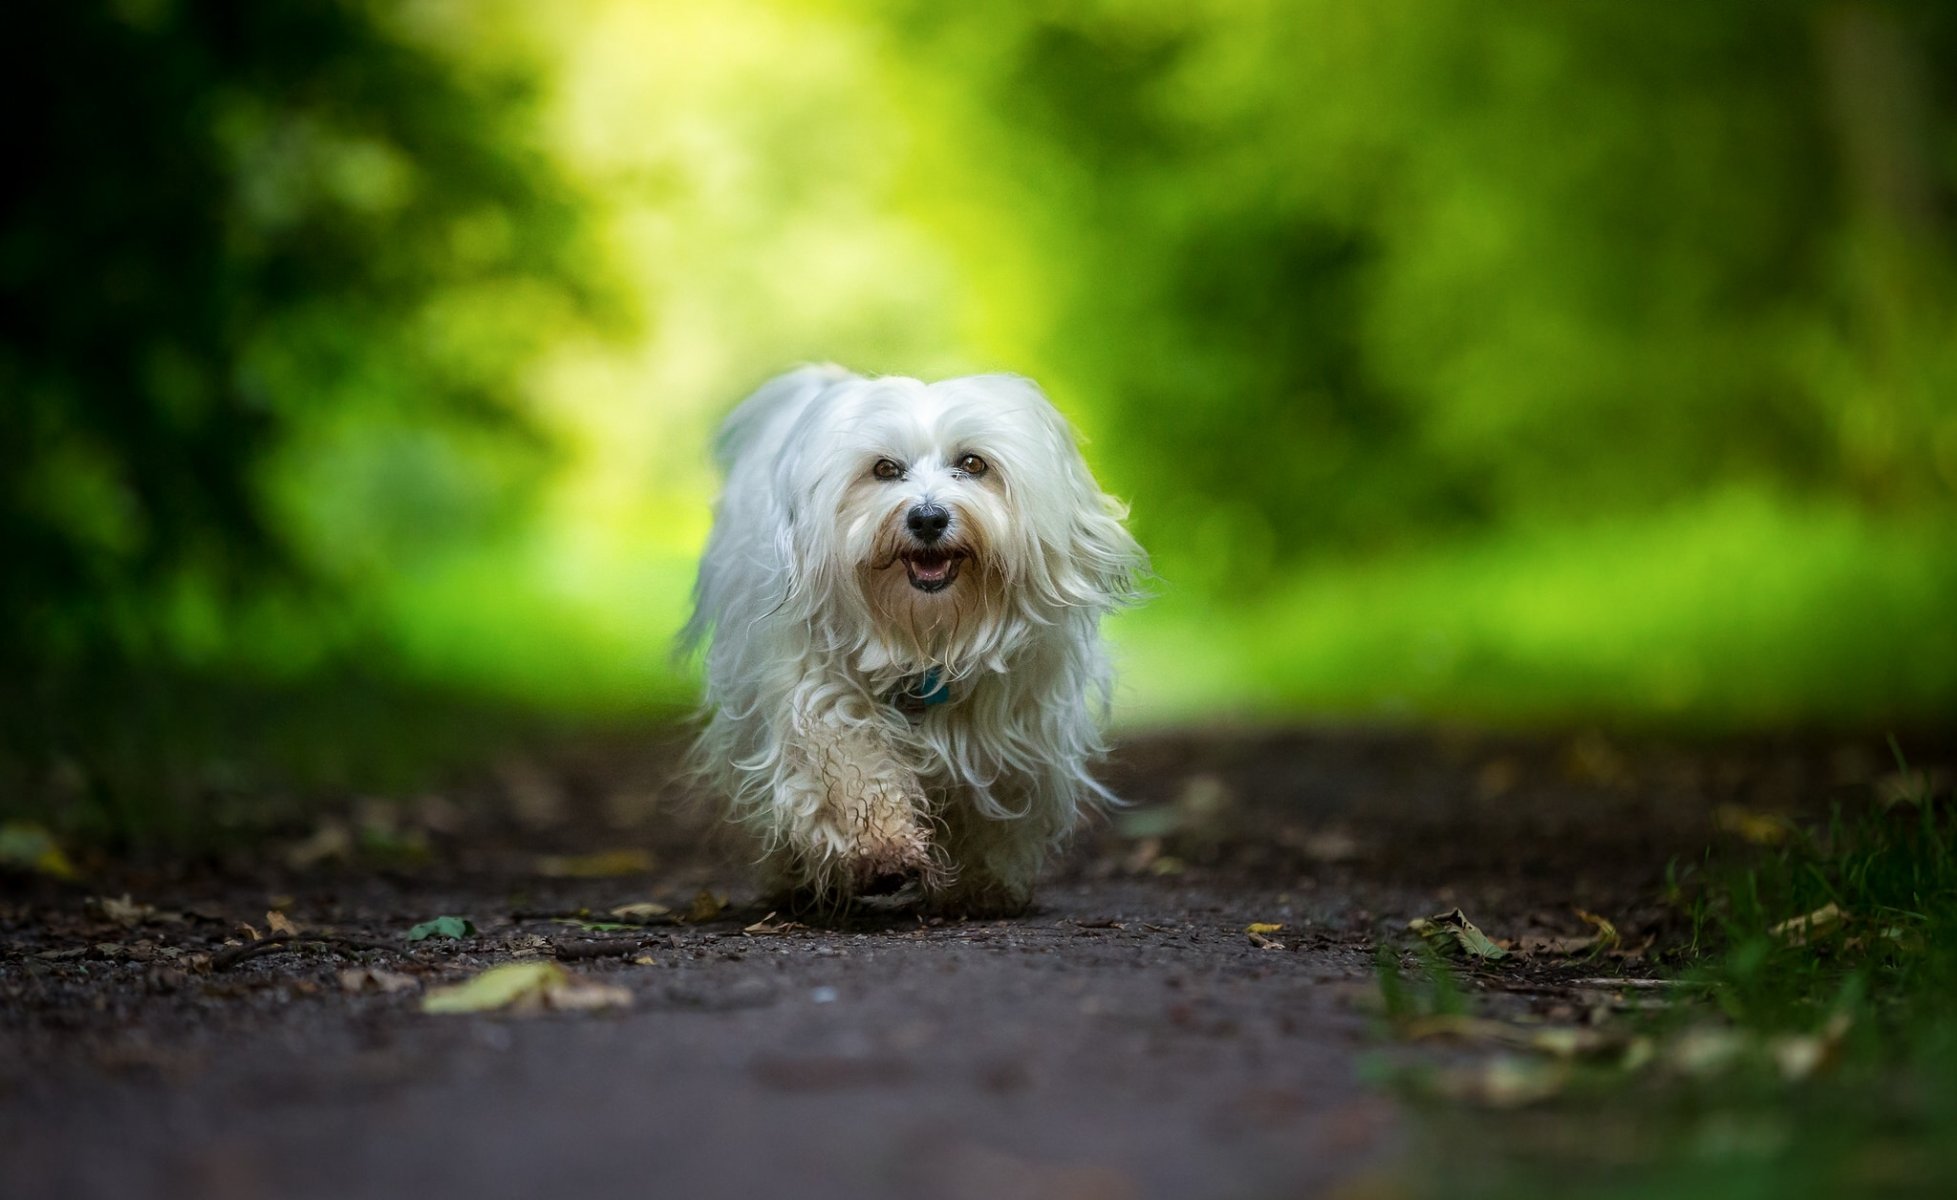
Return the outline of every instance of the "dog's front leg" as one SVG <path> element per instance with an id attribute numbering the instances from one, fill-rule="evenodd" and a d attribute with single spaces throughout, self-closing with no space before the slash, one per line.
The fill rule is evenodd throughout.
<path id="1" fill-rule="evenodd" d="M 798 708 L 792 720 L 789 774 L 778 785 L 776 818 L 783 833 L 775 867 L 780 882 L 819 901 L 896 891 L 911 880 L 934 882 L 940 873 L 934 864 L 924 793 L 914 772 L 898 759 L 881 724 L 865 705 L 846 701 Z"/>

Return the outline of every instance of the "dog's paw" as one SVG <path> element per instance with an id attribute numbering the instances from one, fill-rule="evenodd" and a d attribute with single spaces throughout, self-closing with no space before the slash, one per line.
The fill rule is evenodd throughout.
<path id="1" fill-rule="evenodd" d="M 867 845 L 859 845 L 857 852 L 842 865 L 844 889 L 849 895 L 861 897 L 893 896 L 908 888 L 922 889 L 936 886 L 943 875 L 932 855 L 930 845 L 922 830 L 914 828 Z"/>

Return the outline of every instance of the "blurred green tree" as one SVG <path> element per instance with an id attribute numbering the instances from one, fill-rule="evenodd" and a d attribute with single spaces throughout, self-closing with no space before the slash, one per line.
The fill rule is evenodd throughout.
<path id="1" fill-rule="evenodd" d="M 1378 3 L 991 5 L 978 9 L 892 0 L 898 30 L 921 68 L 958 76 L 979 96 L 958 136 L 1039 198 L 1041 246 L 1065 303 L 1044 355 L 1109 412 L 1098 443 L 1119 491 L 1142 495 L 1140 531 L 1191 579 L 1252 589 L 1310 558 L 1436 543 L 1469 531 L 1658 509 L 1735 485 L 1914 516 L 1950 511 L 1957 496 L 1957 304 L 1948 223 L 1957 194 L 1957 8 L 1909 0 L 1648 6 L 1419 0 Z"/>
<path id="2" fill-rule="evenodd" d="M 185 589 L 219 598 L 308 581 L 311 567 L 268 481 L 268 464 L 298 437 L 326 437 L 355 409 L 363 422 L 450 430 L 515 462 L 538 447 L 514 401 L 520 366 L 538 336 L 526 328 L 538 307 L 589 313 L 603 309 L 580 262 L 578 212 L 528 138 L 529 88 L 518 64 L 498 74 L 467 73 L 388 23 L 397 8 L 344 0 L 77 1 L 14 11 L 0 59 L 11 117 L 0 136 L 10 179 L 0 203 L 0 390 L 9 404 L 0 446 L 0 656 L 44 663 L 158 642 L 171 596 Z M 422 505 L 405 520 L 440 525 L 438 506 Z M 311 480 L 319 491 L 358 481 Z M 412 488 L 392 503 L 417 508 Z"/>

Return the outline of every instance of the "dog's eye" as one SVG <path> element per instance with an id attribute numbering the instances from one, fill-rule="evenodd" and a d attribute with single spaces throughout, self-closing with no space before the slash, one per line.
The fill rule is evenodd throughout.
<path id="1" fill-rule="evenodd" d="M 905 473 L 901 465 L 892 460 L 886 458 L 877 460 L 873 468 L 873 475 L 880 480 L 895 480 L 903 478 Z"/>
<path id="2" fill-rule="evenodd" d="M 967 454 L 958 461 L 958 469 L 969 476 L 976 477 L 984 475 L 989 469 L 989 464 L 980 456 L 973 454 Z"/>

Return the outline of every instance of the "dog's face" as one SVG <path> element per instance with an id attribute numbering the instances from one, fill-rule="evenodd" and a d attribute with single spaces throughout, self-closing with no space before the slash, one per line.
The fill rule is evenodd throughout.
<path id="1" fill-rule="evenodd" d="M 1089 605 L 1099 610 L 1125 598 L 1141 554 L 1119 523 L 1120 509 L 1096 487 L 1061 416 L 1031 383 L 1013 376 L 979 376 L 927 385 L 910 379 L 847 380 L 834 385 L 806 414 L 789 445 L 785 484 L 797 498 L 788 549 L 803 571 L 802 584 L 828 590 L 873 627 L 867 633 L 887 647 L 881 658 L 941 661 L 991 640 L 1012 620 L 1051 620 L 1053 609 Z"/>

